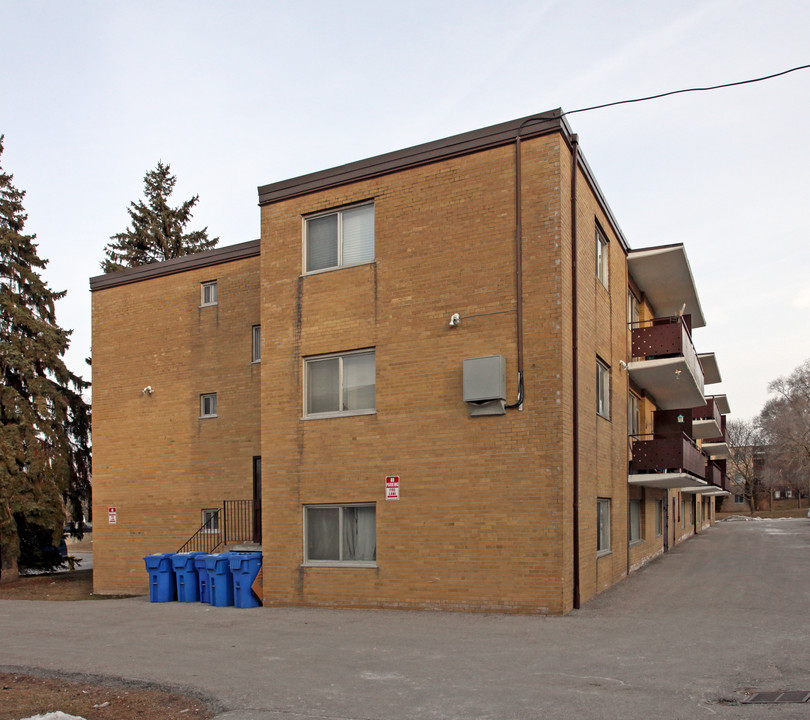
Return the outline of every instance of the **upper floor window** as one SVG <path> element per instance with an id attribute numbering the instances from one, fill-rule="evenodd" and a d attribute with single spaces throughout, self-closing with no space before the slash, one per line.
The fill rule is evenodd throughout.
<path id="1" fill-rule="evenodd" d="M 597 277 L 601 282 L 605 288 L 609 288 L 609 274 L 608 241 L 601 229 L 597 225 L 595 236 L 596 260 L 596 273 Z"/>
<path id="2" fill-rule="evenodd" d="M 640 304 L 634 293 L 629 290 L 628 293 L 628 324 L 632 327 L 640 321 Z"/>
<path id="3" fill-rule="evenodd" d="M 597 358 L 596 369 L 597 409 L 598 414 L 606 419 L 610 419 L 610 368 L 601 360 Z"/>
<path id="4" fill-rule="evenodd" d="M 305 218 L 305 254 L 304 265 L 306 273 L 352 265 L 374 262 L 374 206 L 372 202 Z"/>
<path id="5" fill-rule="evenodd" d="M 251 353 L 252 362 L 259 362 L 261 359 L 261 325 L 254 325 L 252 328 L 252 355 Z"/>
<path id="6" fill-rule="evenodd" d="M 641 419 L 641 401 L 639 397 L 632 392 L 630 392 L 628 396 L 628 435 L 635 436 L 642 434 Z"/>
<path id="7" fill-rule="evenodd" d="M 202 418 L 217 417 L 217 393 L 208 393 L 200 395 L 200 417 Z"/>
<path id="8" fill-rule="evenodd" d="M 201 283 L 201 306 L 216 305 L 217 303 L 217 281 L 215 280 Z"/>
<path id="9" fill-rule="evenodd" d="M 335 355 L 330 355 L 307 359 L 305 363 L 305 416 L 325 416 L 374 413 L 376 405 L 376 373 L 375 352 L 372 350 Z"/>

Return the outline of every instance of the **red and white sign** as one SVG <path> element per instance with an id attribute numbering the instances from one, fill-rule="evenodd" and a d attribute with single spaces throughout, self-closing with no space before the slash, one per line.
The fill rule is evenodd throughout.
<path id="1" fill-rule="evenodd" d="M 108 507 L 108 524 L 117 524 L 117 507 Z"/>
<path id="2" fill-rule="evenodd" d="M 386 500 L 400 500 L 400 476 L 386 476 Z"/>

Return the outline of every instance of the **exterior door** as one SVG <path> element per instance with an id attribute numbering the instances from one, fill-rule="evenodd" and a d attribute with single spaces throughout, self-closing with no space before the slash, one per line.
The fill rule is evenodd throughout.
<path id="1" fill-rule="evenodd" d="M 262 540 L 262 530 L 261 523 L 262 519 L 261 506 L 261 456 L 253 456 L 253 542 L 261 544 Z"/>

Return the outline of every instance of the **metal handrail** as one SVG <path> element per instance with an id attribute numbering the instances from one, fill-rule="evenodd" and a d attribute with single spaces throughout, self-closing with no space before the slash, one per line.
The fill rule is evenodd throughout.
<path id="1" fill-rule="evenodd" d="M 211 553 L 224 543 L 222 534 L 219 529 L 220 527 L 220 518 L 222 511 L 218 508 L 187 541 L 177 552 L 180 553 L 198 551 Z"/>

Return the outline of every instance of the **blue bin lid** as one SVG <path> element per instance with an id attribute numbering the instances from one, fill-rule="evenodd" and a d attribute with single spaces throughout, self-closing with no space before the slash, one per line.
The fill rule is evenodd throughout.
<path id="1" fill-rule="evenodd" d="M 191 553 L 176 553 L 171 557 L 172 564 L 175 569 L 193 569 L 195 556 L 199 554 L 198 552 L 193 552 Z"/>
<path id="2" fill-rule="evenodd" d="M 232 553 L 228 552 L 223 552 L 225 553 L 211 554 L 206 556 L 205 560 L 207 569 L 210 571 L 216 571 L 218 567 L 224 564 L 226 569 L 228 569 L 228 562 Z"/>
<path id="3" fill-rule="evenodd" d="M 175 553 L 154 553 L 143 557 L 148 569 L 160 569 L 161 566 L 171 567 L 171 560 Z"/>
<path id="4" fill-rule="evenodd" d="M 240 569 L 244 563 L 257 560 L 261 563 L 262 553 L 258 552 L 232 552 L 230 559 L 230 566 L 232 570 Z"/>
<path id="5" fill-rule="evenodd" d="M 202 569 L 206 568 L 206 561 L 209 553 L 200 552 L 198 553 L 194 553 L 194 559 L 193 557 L 194 564 L 197 569 Z"/>

